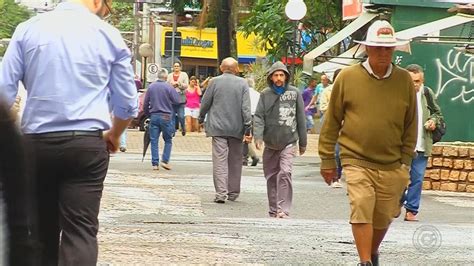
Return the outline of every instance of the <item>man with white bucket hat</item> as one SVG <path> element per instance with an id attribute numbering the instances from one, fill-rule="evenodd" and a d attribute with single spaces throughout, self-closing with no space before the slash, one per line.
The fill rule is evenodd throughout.
<path id="1" fill-rule="evenodd" d="M 340 156 L 346 178 L 351 210 L 350 222 L 360 260 L 359 265 L 378 265 L 378 250 L 392 220 L 400 214 L 400 200 L 409 180 L 409 166 L 414 155 L 417 133 L 417 120 L 416 99 L 413 82 L 408 72 L 391 63 L 394 49 L 407 45 L 408 41 L 397 40 L 392 26 L 387 21 L 377 20 L 368 28 L 366 41 L 356 41 L 365 46 L 368 57 L 367 61 L 343 69 L 334 83 L 331 98 L 319 139 L 319 152 L 321 159 L 321 173 L 328 186 L 336 175 L 335 146 L 337 141 L 340 145 Z"/>

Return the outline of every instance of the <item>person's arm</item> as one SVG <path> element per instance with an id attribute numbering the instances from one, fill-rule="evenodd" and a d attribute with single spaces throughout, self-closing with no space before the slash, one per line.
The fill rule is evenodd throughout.
<path id="1" fill-rule="evenodd" d="M 146 92 L 145 97 L 143 103 L 143 110 L 145 115 L 148 116 L 150 115 L 150 104 L 151 98 L 150 93 L 151 95 L 151 89 L 149 88 Z"/>
<path id="2" fill-rule="evenodd" d="M 301 94 L 298 91 L 298 95 L 296 105 L 296 112 L 297 126 L 299 139 L 298 144 L 299 142 L 299 150 L 301 156 L 305 153 L 307 144 L 307 133 L 306 122 L 304 106 L 304 102 Z"/>
<path id="3" fill-rule="evenodd" d="M 180 95 L 178 91 L 180 90 L 177 88 L 170 87 L 169 89 L 170 97 L 171 101 L 173 105 L 176 105 L 180 103 Z"/>
<path id="4" fill-rule="evenodd" d="M 263 144 L 263 135 L 265 124 L 265 112 L 264 100 L 265 95 L 262 93 L 260 96 L 259 101 L 257 105 L 253 120 L 253 127 L 254 125 L 253 131 L 255 142 L 256 147 L 259 151 L 262 148 Z"/>
<path id="5" fill-rule="evenodd" d="M 197 96 L 201 96 L 202 95 L 202 91 L 198 83 L 196 86 L 196 93 L 199 95 Z"/>
<path id="6" fill-rule="evenodd" d="M 405 166 L 410 166 L 413 158 L 417 139 L 418 128 L 417 127 L 417 102 L 416 95 L 413 82 L 410 79 L 407 85 L 409 92 L 409 105 L 405 113 L 404 125 L 402 137 L 402 144 L 401 153 L 402 157 L 401 159 L 401 163 L 407 165 Z"/>
<path id="7" fill-rule="evenodd" d="M 189 83 L 189 78 L 186 72 L 181 72 L 179 78 L 178 82 L 178 86 L 182 91 L 186 89 Z"/>
<path id="8" fill-rule="evenodd" d="M 307 110 L 311 108 L 314 108 L 315 106 L 316 101 L 317 103 L 318 94 L 313 94 L 313 95 L 310 102 L 305 108 L 305 110 Z"/>
<path id="9" fill-rule="evenodd" d="M 206 92 L 202 98 L 199 115 L 199 123 L 203 123 L 204 121 L 205 116 L 209 110 L 212 104 L 214 91 L 215 89 L 215 82 L 210 82 L 208 87 L 206 90 Z"/>
<path id="10" fill-rule="evenodd" d="M 442 114 L 441 110 L 437 102 L 437 100 L 433 92 L 430 88 L 426 87 L 424 88 L 429 92 L 429 97 L 431 97 L 432 103 L 432 108 L 434 109 L 430 111 L 430 117 L 429 115 L 428 121 L 433 121 L 433 125 L 430 129 L 432 132 L 436 127 L 436 125 L 440 125 L 439 124 L 444 118 Z M 428 103 L 428 106 L 430 106 L 430 102 L 429 104 L 430 99 L 426 99 Z"/>
<path id="11" fill-rule="evenodd" d="M 18 94 L 18 85 L 19 81 L 23 79 L 25 66 L 24 65 L 24 61 L 22 48 L 21 43 L 24 32 L 24 25 L 20 24 L 15 31 L 12 37 L 2 61 L 0 69 L 0 98 L 4 98 L 6 102 L 8 108 L 11 108 L 15 101 L 16 97 Z"/>
<path id="12" fill-rule="evenodd" d="M 252 121 L 251 111 L 250 108 L 251 108 L 250 103 L 249 89 L 247 83 L 248 82 L 243 81 L 244 85 L 243 84 L 243 88 L 242 107 L 242 118 L 246 129 L 250 127 L 251 127 Z"/>
<path id="13" fill-rule="evenodd" d="M 118 32 L 114 38 L 119 45 L 116 49 L 116 58 L 112 65 L 108 87 L 110 91 L 110 100 L 114 117 L 111 128 L 104 136 L 110 152 L 114 152 L 118 150 L 120 136 L 127 127 L 131 120 L 138 115 L 138 96 L 136 88 L 132 66 L 130 63 L 131 55 L 129 50 Z"/>
<path id="14" fill-rule="evenodd" d="M 336 169 L 335 150 L 335 145 L 341 128 L 341 124 L 344 118 L 343 100 L 343 83 L 344 77 L 342 76 L 334 83 L 329 104 L 325 116 L 325 121 L 321 129 L 319 140 L 319 144 L 318 148 L 321 159 L 321 169 L 332 169 L 330 170 Z"/>

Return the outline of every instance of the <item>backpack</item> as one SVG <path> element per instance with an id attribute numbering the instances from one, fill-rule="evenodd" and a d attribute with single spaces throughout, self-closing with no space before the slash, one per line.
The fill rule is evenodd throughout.
<path id="1" fill-rule="evenodd" d="M 434 131 L 432 131 L 432 136 L 433 144 L 439 142 L 445 134 L 446 132 L 446 124 L 444 120 L 445 119 L 440 118 L 438 123 Z M 428 108 L 430 112 L 430 115 L 433 115 L 435 112 L 435 107 L 434 100 L 430 92 L 429 93 L 430 88 L 426 87 L 424 89 L 424 94 L 427 100 Z"/>

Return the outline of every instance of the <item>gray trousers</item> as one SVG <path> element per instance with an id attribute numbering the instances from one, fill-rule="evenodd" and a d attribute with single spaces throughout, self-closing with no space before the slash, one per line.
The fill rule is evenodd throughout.
<path id="1" fill-rule="evenodd" d="M 232 137 L 213 137 L 212 142 L 213 177 L 217 200 L 218 199 L 226 199 L 227 196 L 234 199 L 238 197 L 240 193 L 240 188 L 242 169 L 242 140 Z"/>
<path id="2" fill-rule="evenodd" d="M 267 181 L 267 193 L 269 204 L 269 212 L 270 216 L 274 216 L 279 212 L 283 212 L 288 215 L 291 207 L 293 191 L 292 186 L 292 177 L 293 159 L 296 154 L 296 146 L 292 145 L 287 147 L 282 150 L 274 150 L 267 148 L 264 149 L 263 156 L 263 168 L 265 177 Z"/>

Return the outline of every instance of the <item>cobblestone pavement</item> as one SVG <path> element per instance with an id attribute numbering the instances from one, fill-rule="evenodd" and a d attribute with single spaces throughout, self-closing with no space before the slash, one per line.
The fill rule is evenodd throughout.
<path id="1" fill-rule="evenodd" d="M 266 217 L 266 189 L 261 166 L 244 168 L 241 197 L 235 202 L 216 204 L 212 202 L 214 189 L 212 181 L 210 155 L 172 154 L 173 171 L 152 171 L 147 156 L 147 162 L 142 163 L 140 154 L 121 153 L 113 156 L 106 181 L 100 216 L 99 247 L 99 265 L 227 264 L 321 264 L 356 265 L 357 255 L 347 220 L 348 214 L 348 203 L 344 189 L 333 189 L 326 186 L 318 174 L 318 159 L 314 157 L 298 157 L 295 163 L 294 182 L 294 204 L 290 219 L 277 219 Z M 381 249 L 381 264 L 414 265 L 474 265 L 474 259 L 474 211 L 473 196 L 468 194 L 424 193 L 419 223 L 407 223 L 399 219 L 395 221 Z"/>

